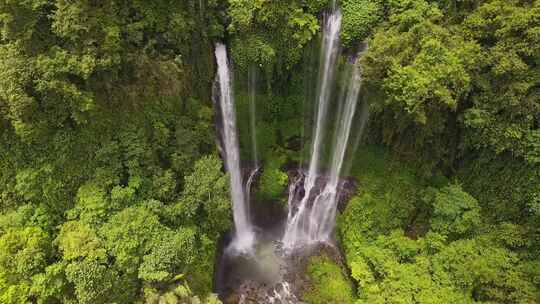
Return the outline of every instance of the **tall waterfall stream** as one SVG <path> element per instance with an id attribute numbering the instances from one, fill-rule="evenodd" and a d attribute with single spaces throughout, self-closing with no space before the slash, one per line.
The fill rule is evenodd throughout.
<path id="1" fill-rule="evenodd" d="M 250 253 L 254 244 L 255 236 L 252 225 L 249 221 L 247 202 L 245 195 L 240 165 L 240 156 L 237 131 L 236 122 L 236 114 L 231 82 L 231 74 L 229 66 L 226 47 L 222 44 L 218 43 L 215 49 L 215 54 L 218 68 L 217 77 L 220 91 L 219 98 L 223 124 L 223 132 L 222 136 L 224 144 L 225 164 L 230 177 L 231 191 L 231 196 L 233 207 L 233 213 L 235 228 L 235 236 L 231 244 L 231 250 L 243 253 Z"/>
<path id="2" fill-rule="evenodd" d="M 334 81 L 335 68 L 339 53 L 339 36 L 341 25 L 341 12 L 338 10 L 334 10 L 327 19 L 324 26 L 323 37 L 323 41 L 319 71 L 319 79 L 317 85 L 317 105 L 316 122 L 314 128 L 314 138 L 311 150 L 311 158 L 309 166 L 309 170 L 304 180 L 304 195 L 297 209 L 290 206 L 288 218 L 291 220 L 287 222 L 283 239 L 284 248 L 292 249 L 305 243 L 322 240 L 323 235 L 318 234 L 320 222 L 316 222 L 316 217 L 320 214 L 312 214 L 317 209 L 310 205 L 310 199 L 315 186 L 316 181 L 320 173 L 320 157 L 323 139 L 326 134 L 328 118 L 328 108 Z"/>
<path id="3" fill-rule="evenodd" d="M 241 165 L 231 69 L 225 45 L 218 43 L 215 52 L 218 69 L 216 80 L 219 85 L 218 97 L 222 124 L 221 137 L 226 168 L 230 176 L 232 205 L 235 227 L 218 262 L 216 288 L 226 303 L 303 303 L 299 300 L 302 290 L 300 272 L 304 271 L 308 258 L 319 250 L 332 250 L 339 256 L 339 251 L 334 246 L 333 235 L 338 204 L 343 198 L 342 189 L 348 181 L 342 178 L 344 162 L 348 151 L 355 148 L 356 144 L 350 144 L 353 130 L 360 137 L 367 120 L 367 107 L 363 107 L 357 116 L 357 108 L 361 84 L 361 70 L 355 59 L 348 65 L 347 84 L 342 87 L 339 99 L 334 97 L 339 74 L 336 67 L 341 54 L 340 45 L 341 11 L 335 7 L 324 19 L 316 92 L 313 131 L 311 138 L 311 154 L 307 171 L 299 168 L 294 175 L 290 173 L 286 215 L 283 219 L 263 229 L 254 221 L 251 208 L 251 188 L 255 183 L 261 168 L 258 152 L 256 127 L 256 70 L 251 68 L 248 72 L 248 86 L 251 151 L 254 162 L 251 170 L 243 172 Z M 324 142 L 331 142 L 332 148 L 327 165 L 323 160 L 322 153 Z M 335 121 L 334 134 L 328 133 L 330 121 Z"/>

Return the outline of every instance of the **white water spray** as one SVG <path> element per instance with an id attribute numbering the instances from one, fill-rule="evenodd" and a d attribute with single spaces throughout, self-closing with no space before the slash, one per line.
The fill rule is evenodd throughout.
<path id="1" fill-rule="evenodd" d="M 324 241 L 329 241 L 335 224 L 335 218 L 337 209 L 338 185 L 344 159 L 350 136 L 353 119 L 355 113 L 361 85 L 361 72 L 359 67 L 355 64 L 349 82 L 345 102 L 339 117 L 337 130 L 334 145 L 334 149 L 330 171 L 330 178 L 324 189 L 321 193 L 314 201 L 310 216 L 310 220 L 312 223 L 309 228 L 309 242 Z M 365 119 L 362 119 L 360 128 L 362 132 L 365 123 Z"/>
<path id="2" fill-rule="evenodd" d="M 324 26 L 323 35 L 321 60 L 319 70 L 319 77 L 317 87 L 317 103 L 318 105 L 314 130 L 314 139 L 312 143 L 311 156 L 309 168 L 307 175 L 304 182 L 305 195 L 299 205 L 298 209 L 295 214 L 293 208 L 289 209 L 288 219 L 283 242 L 284 247 L 290 249 L 296 247 L 299 241 L 309 238 L 308 234 L 309 228 L 309 200 L 316 181 L 319 175 L 319 168 L 321 148 L 326 129 L 328 106 L 334 82 L 334 73 L 337 60 L 339 53 L 339 36 L 341 25 L 341 11 L 335 8 L 327 19 Z"/>
<path id="3" fill-rule="evenodd" d="M 315 137 L 312 146 L 312 154 L 306 183 L 312 187 L 319 172 L 319 167 L 321 146 L 326 130 L 328 106 L 332 89 L 334 82 L 334 73 L 337 60 L 339 53 L 339 36 L 341 25 L 341 12 L 338 9 L 329 16 L 324 28 L 323 39 L 323 48 L 321 64 L 319 71 L 319 75 L 317 100 L 318 108 L 317 107 L 316 122 L 314 131 Z"/>
<path id="4" fill-rule="evenodd" d="M 269 304 L 294 304 L 299 303 L 298 299 L 296 297 L 292 292 L 291 288 L 288 282 L 282 282 L 278 284 L 277 285 L 277 286 L 270 295 L 267 295 L 267 299 Z"/>
<path id="5" fill-rule="evenodd" d="M 216 43 L 215 54 L 218 68 L 217 75 L 217 80 L 219 81 L 220 93 L 219 97 L 223 123 L 223 137 L 226 159 L 225 164 L 230 176 L 231 190 L 231 196 L 233 208 L 233 214 L 235 226 L 235 234 L 230 248 L 239 253 L 251 253 L 255 238 L 253 228 L 249 221 L 247 203 L 245 198 L 240 167 L 240 163 L 239 148 L 236 125 L 236 115 L 232 90 L 231 75 L 229 68 L 226 47 L 222 44 Z"/>

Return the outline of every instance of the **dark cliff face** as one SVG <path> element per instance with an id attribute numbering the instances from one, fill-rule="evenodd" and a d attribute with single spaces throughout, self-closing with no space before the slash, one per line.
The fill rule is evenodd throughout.
<path id="1" fill-rule="evenodd" d="M 341 213 L 346 208 L 347 203 L 356 193 L 358 189 L 358 183 L 354 177 L 344 177 L 339 180 L 337 189 L 338 197 L 337 199 L 338 209 Z M 296 189 L 296 193 L 294 196 L 293 205 L 297 204 L 301 201 L 305 194 L 303 185 L 304 183 L 304 178 L 307 173 L 304 169 L 288 169 L 289 182 L 289 188 L 292 183 L 297 182 Z M 311 192 L 309 200 L 310 201 L 322 192 L 330 177 L 328 172 L 323 172 L 317 179 L 313 189 Z"/>

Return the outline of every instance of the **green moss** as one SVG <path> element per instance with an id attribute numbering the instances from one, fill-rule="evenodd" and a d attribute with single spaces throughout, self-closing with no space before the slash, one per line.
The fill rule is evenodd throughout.
<path id="1" fill-rule="evenodd" d="M 356 161 L 352 171 L 359 181 L 359 193 L 349 202 L 345 211 L 339 218 L 338 229 L 345 252 L 346 260 L 357 288 L 358 303 L 468 303 L 474 301 L 482 301 L 496 303 L 534 303 L 539 291 L 534 286 L 534 274 L 526 271 L 527 259 L 518 259 L 516 253 L 509 248 L 528 248 L 522 241 L 523 228 L 518 225 L 492 224 L 487 216 L 481 219 L 476 199 L 462 190 L 460 186 L 443 178 L 427 180 L 419 177 L 408 165 L 395 161 L 383 148 L 365 147 L 356 154 Z M 477 286 L 474 291 L 468 286 Z"/>
<path id="2" fill-rule="evenodd" d="M 308 268 L 308 273 L 310 281 L 312 285 L 311 289 L 304 295 L 304 300 L 311 304 L 350 304 L 354 302 L 354 295 L 352 287 L 341 267 L 327 257 L 323 256 L 318 257 L 313 257 L 310 261 Z"/>
<path id="3" fill-rule="evenodd" d="M 524 215 L 524 211 L 532 215 L 528 220 L 532 222 L 539 220 L 540 216 L 540 183 L 534 181 L 540 180 L 540 168 L 537 166 L 532 166 L 514 157 L 502 155 L 498 156 L 491 153 L 483 153 L 478 159 L 468 159 L 458 173 L 458 176 L 465 190 L 469 192 L 478 199 L 483 209 L 483 215 L 491 218 L 497 221 L 511 221 L 515 219 L 520 218 Z"/>
<path id="4" fill-rule="evenodd" d="M 272 158 L 268 160 L 265 165 L 263 174 L 260 178 L 260 182 L 258 194 L 258 199 L 265 201 L 279 201 L 283 196 L 284 191 L 285 193 L 285 188 L 288 183 L 288 177 L 286 173 L 281 170 L 284 160 L 284 155 L 276 158 Z"/>
<path id="5" fill-rule="evenodd" d="M 344 45 L 348 47 L 353 46 L 353 43 L 357 43 L 367 38 L 367 37 L 378 23 L 382 21 L 383 15 L 383 1 L 377 0 L 343 0 L 342 5 L 343 17 L 341 37 Z"/>
<path id="6" fill-rule="evenodd" d="M 354 227 L 362 232 L 362 237 L 373 237 L 379 233 L 399 228 L 405 228 L 418 200 L 420 186 L 424 182 L 414 172 L 403 165 L 394 161 L 384 148 L 370 146 L 361 148 L 354 156 L 355 160 L 350 174 L 359 181 L 359 194 L 349 203 L 345 212 L 340 218 L 342 227 L 346 227 L 343 231 L 346 246 L 358 237 L 358 233 L 352 233 L 349 228 Z"/>

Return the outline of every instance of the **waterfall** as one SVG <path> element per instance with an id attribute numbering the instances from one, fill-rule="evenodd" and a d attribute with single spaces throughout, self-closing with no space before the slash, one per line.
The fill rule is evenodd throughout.
<path id="1" fill-rule="evenodd" d="M 313 243 L 330 241 L 335 224 L 340 184 L 340 177 L 351 134 L 352 125 L 357 106 L 361 85 L 361 69 L 357 64 L 352 63 L 352 70 L 344 94 L 338 99 L 337 116 L 330 163 L 327 177 L 322 178 L 320 173 L 321 151 L 326 134 L 329 104 L 335 80 L 335 72 L 334 68 L 337 64 L 337 59 L 339 55 L 339 34 L 341 22 L 341 12 L 334 7 L 332 12 L 324 24 L 322 48 L 316 99 L 317 108 L 309 169 L 304 176 L 301 172 L 297 179 L 290 185 L 288 204 L 288 214 L 285 232 L 282 240 L 284 248 L 290 250 L 300 246 Z M 367 108 L 365 106 L 359 119 L 358 132 L 360 137 L 367 120 Z M 295 199 L 298 194 L 297 186 L 303 180 L 304 193 L 297 205 Z"/>
<path id="2" fill-rule="evenodd" d="M 313 186 L 319 172 L 320 152 L 322 143 L 326 129 L 328 106 L 334 80 L 334 73 L 337 59 L 339 55 L 339 36 L 341 24 L 341 12 L 338 9 L 329 16 L 324 28 L 323 39 L 323 48 L 321 64 L 319 71 L 319 79 L 317 87 L 317 103 L 318 105 L 316 117 L 316 122 L 314 131 L 315 137 L 312 146 L 312 154 L 306 183 L 310 185 L 309 190 Z"/>
<path id="3" fill-rule="evenodd" d="M 338 185 L 346 150 L 348 145 L 353 119 L 355 113 L 361 85 L 361 72 L 358 65 L 354 65 L 351 77 L 350 78 L 344 104 L 338 119 L 338 124 L 335 138 L 333 155 L 330 170 L 330 178 L 321 194 L 315 198 L 310 216 L 312 223 L 309 232 L 310 242 L 319 241 L 328 241 L 334 228 L 337 207 Z M 367 116 L 362 115 L 360 123 L 360 132 L 362 132 L 364 127 Z"/>
<path id="4" fill-rule="evenodd" d="M 217 79 L 219 83 L 220 94 L 219 98 L 223 124 L 223 140 L 226 159 L 225 164 L 230 176 L 230 186 L 235 228 L 235 235 L 231 244 L 231 248 L 236 251 L 242 253 L 248 253 L 251 251 L 255 237 L 253 229 L 249 221 L 247 203 L 242 182 L 242 176 L 240 166 L 239 148 L 236 125 L 236 117 L 234 101 L 226 47 L 223 44 L 217 43 L 215 49 L 215 54 L 218 68 L 217 71 Z"/>
<path id="5" fill-rule="evenodd" d="M 299 303 L 297 297 L 293 294 L 289 283 L 287 282 L 282 282 L 278 284 L 277 285 L 277 286 L 270 295 L 267 295 L 268 303 L 271 304 L 286 304 Z"/>
<path id="6" fill-rule="evenodd" d="M 245 191 L 247 206 L 248 220 L 250 219 L 250 215 L 251 193 L 252 185 L 258 172 L 259 172 L 260 167 L 258 155 L 257 139 L 256 126 L 256 94 L 257 76 L 257 72 L 256 67 L 252 65 L 248 70 L 248 86 L 249 108 L 250 131 L 251 139 L 251 144 L 253 163 L 254 168 L 253 168 L 248 177 L 245 187 Z"/>
<path id="7" fill-rule="evenodd" d="M 251 222 L 251 218 L 250 216 L 251 212 L 250 208 L 251 202 L 251 193 L 252 185 L 258 172 L 260 168 L 261 167 L 255 167 L 250 173 L 247 180 L 245 188 L 246 205 L 248 222 Z"/>
<path id="8" fill-rule="evenodd" d="M 312 143 L 310 164 L 309 169 L 304 181 L 304 186 L 305 194 L 296 211 L 292 208 L 289 209 L 288 219 L 285 232 L 283 239 L 283 244 L 285 248 L 294 248 L 299 240 L 304 240 L 307 236 L 306 226 L 309 226 L 308 209 L 309 198 L 319 175 L 319 169 L 320 155 L 322 143 L 326 131 L 327 119 L 328 105 L 334 81 L 334 72 L 339 54 L 339 37 L 341 25 L 341 11 L 335 8 L 324 23 L 323 33 L 322 50 L 319 71 L 319 75 L 317 87 L 317 107 L 315 124 L 314 129 L 314 139 Z"/>
<path id="9" fill-rule="evenodd" d="M 283 242 L 286 249 L 293 249 L 299 246 L 319 242 L 329 242 L 334 228 L 338 201 L 340 176 L 351 135 L 351 130 L 357 106 L 361 85 L 361 70 L 359 66 L 354 65 L 344 98 L 339 110 L 335 135 L 333 145 L 334 149 L 332 155 L 329 171 L 329 176 L 322 191 L 315 195 L 310 195 L 312 185 L 306 184 L 309 177 L 301 175 L 290 185 L 288 203 L 289 211 L 286 232 Z M 297 193 L 297 186 L 304 179 L 305 194 L 301 201 L 296 214 L 292 215 L 294 211 L 294 200 Z M 367 106 L 365 104 L 359 119 L 357 133 L 360 138 L 366 124 L 368 116 Z"/>
<path id="10" fill-rule="evenodd" d="M 251 137 L 252 151 L 252 155 L 255 167 L 258 167 L 259 163 L 258 154 L 257 140 L 256 127 L 256 95 L 257 75 L 257 71 L 255 67 L 251 66 L 248 71 L 248 86 L 249 102 Z"/>

